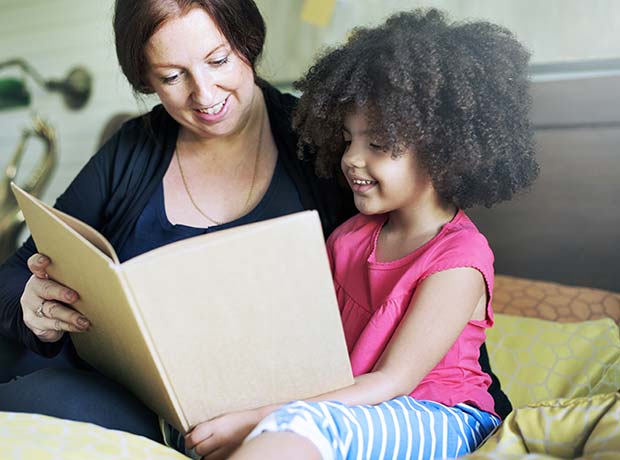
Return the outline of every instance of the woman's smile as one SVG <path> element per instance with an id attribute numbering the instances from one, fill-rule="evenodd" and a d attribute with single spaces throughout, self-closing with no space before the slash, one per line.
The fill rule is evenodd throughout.
<path id="1" fill-rule="evenodd" d="M 214 105 L 205 108 L 193 109 L 196 115 L 200 120 L 211 123 L 215 123 L 221 121 L 226 115 L 228 111 L 230 95 L 223 100 Z"/>

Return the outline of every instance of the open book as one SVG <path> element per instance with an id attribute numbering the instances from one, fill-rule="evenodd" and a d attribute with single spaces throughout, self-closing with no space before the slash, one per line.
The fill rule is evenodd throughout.
<path id="1" fill-rule="evenodd" d="M 111 245 L 100 233 L 82 222 L 43 203 L 12 184 L 13 189 L 39 251 L 52 259 L 48 272 L 51 278 L 76 290 L 81 296 L 75 307 L 91 321 L 91 331 L 71 335 L 80 356 L 101 372 L 123 384 L 146 404 L 183 433 L 195 425 L 223 413 L 309 397 L 351 384 L 353 380 L 318 215 L 315 211 L 307 211 L 188 239 L 159 248 L 120 264 Z"/>

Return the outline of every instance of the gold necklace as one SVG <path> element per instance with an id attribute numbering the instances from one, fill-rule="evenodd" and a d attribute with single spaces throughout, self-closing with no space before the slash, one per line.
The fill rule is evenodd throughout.
<path id="1" fill-rule="evenodd" d="M 249 209 L 248 208 L 253 191 L 258 169 L 258 162 L 262 138 L 263 128 L 263 113 L 261 113 L 259 132 L 255 157 L 254 168 L 252 179 L 246 200 L 239 216 L 240 217 L 246 214 Z M 219 221 L 209 216 L 199 207 L 190 191 L 180 160 L 178 142 L 175 151 L 175 155 L 183 184 L 190 201 L 195 209 L 204 217 L 217 225 L 221 225 L 225 223 L 224 221 Z"/>

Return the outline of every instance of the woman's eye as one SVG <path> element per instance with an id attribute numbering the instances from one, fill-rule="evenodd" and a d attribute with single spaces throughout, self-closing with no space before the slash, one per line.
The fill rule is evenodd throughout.
<path id="1" fill-rule="evenodd" d="M 218 59 L 211 61 L 211 64 L 219 67 L 225 64 L 229 61 L 229 57 L 228 55 L 220 59 Z"/>
<path id="2" fill-rule="evenodd" d="M 179 78 L 179 74 L 173 74 L 175 75 L 165 76 L 167 77 L 162 77 L 161 80 L 164 84 L 174 84 Z"/>

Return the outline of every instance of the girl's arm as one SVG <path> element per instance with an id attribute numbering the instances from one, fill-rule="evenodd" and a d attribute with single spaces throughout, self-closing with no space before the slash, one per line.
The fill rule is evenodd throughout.
<path id="1" fill-rule="evenodd" d="M 424 377 L 437 365 L 457 339 L 470 319 L 484 319 L 486 314 L 486 287 L 482 274 L 474 268 L 454 268 L 434 274 L 425 279 L 417 288 L 407 312 L 377 363 L 372 372 L 358 376 L 353 385 L 314 397 L 311 401 L 336 400 L 349 405 L 360 404 L 377 404 L 412 392 Z M 218 458 L 218 454 L 229 451 L 236 447 L 259 421 L 280 406 L 272 405 L 257 409 L 226 414 L 198 425 L 186 438 L 187 447 L 194 448 L 201 455 L 215 454 L 205 459 Z"/>

